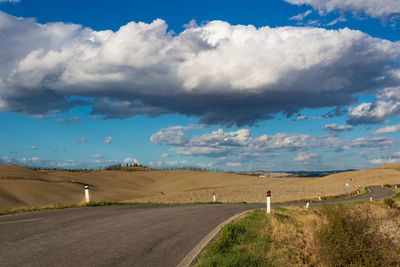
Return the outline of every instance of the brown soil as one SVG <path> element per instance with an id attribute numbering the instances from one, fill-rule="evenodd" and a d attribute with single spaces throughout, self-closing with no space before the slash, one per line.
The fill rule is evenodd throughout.
<path id="1" fill-rule="evenodd" d="M 251 176 L 233 174 L 185 171 L 104 171 L 82 172 L 52 171 L 38 171 L 15 165 L 0 165 L 0 209 L 5 209 L 32 206 L 40 206 L 58 203 L 81 203 L 84 199 L 84 193 L 83 184 L 90 184 L 90 192 L 91 200 L 96 201 L 164 202 L 172 203 L 195 202 L 205 202 L 212 201 L 212 193 L 216 194 L 217 201 L 226 202 L 264 202 L 267 189 L 272 191 L 272 202 L 278 202 L 305 199 L 318 199 L 318 197 L 340 195 L 358 190 L 360 186 L 390 184 L 400 184 L 400 172 L 397 166 L 384 166 L 380 168 L 335 174 L 320 178 L 262 178 Z M 344 186 L 349 182 L 350 188 Z"/>

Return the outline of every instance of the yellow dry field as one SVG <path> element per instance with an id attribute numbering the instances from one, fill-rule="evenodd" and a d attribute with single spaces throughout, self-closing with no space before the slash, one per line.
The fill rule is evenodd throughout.
<path id="1" fill-rule="evenodd" d="M 94 201 L 163 202 L 167 203 L 206 202 L 212 201 L 212 192 L 216 194 L 217 201 L 226 202 L 265 202 L 266 190 L 272 190 L 272 202 L 278 202 L 305 199 L 316 199 L 320 196 L 334 196 L 356 191 L 360 186 L 390 184 L 400 184 L 400 165 L 387 165 L 377 168 L 366 170 L 335 174 L 321 178 L 262 178 L 251 176 L 233 174 L 185 171 L 104 171 L 82 172 L 52 171 L 38 171 L 15 165 L 0 165 L 0 209 L 4 209 L 33 206 L 41 206 L 59 203 L 81 203 L 84 199 L 84 184 L 90 184 L 90 198 Z M 349 182 L 350 188 L 344 186 Z"/>

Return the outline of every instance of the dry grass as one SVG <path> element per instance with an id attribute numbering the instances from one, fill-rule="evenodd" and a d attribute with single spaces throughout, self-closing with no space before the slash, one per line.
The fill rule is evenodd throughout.
<path id="1" fill-rule="evenodd" d="M 270 248 L 266 253 L 267 260 L 277 266 L 320 266 L 315 254 L 315 240 L 314 235 L 315 231 L 322 223 L 322 218 L 314 209 L 306 209 L 298 207 L 289 207 L 287 208 L 275 208 L 272 213 L 271 219 L 271 231 L 265 234 L 269 235 L 273 241 Z"/>
<path id="2" fill-rule="evenodd" d="M 322 214 L 327 220 L 317 232 L 318 243 L 317 241 L 319 258 L 329 266 L 399 266 L 400 262 L 400 248 L 398 245 L 398 234 L 400 214 L 398 210 L 394 211 L 388 209 L 382 201 L 371 204 L 370 203 L 323 207 L 321 210 Z M 396 227 L 394 231 L 391 227 L 387 227 L 388 225 Z"/>
<path id="3" fill-rule="evenodd" d="M 400 221 L 400 209 L 387 209 L 383 201 L 373 203 L 351 204 L 307 209 L 303 207 L 283 207 L 273 208 L 271 214 L 266 214 L 265 210 L 258 210 L 248 214 L 234 223 L 225 227 L 215 243 L 211 244 L 201 256 L 199 266 L 337 266 L 390 266 L 400 264 L 400 241 L 399 237 Z M 253 261 L 253 265 L 247 262 Z M 338 243 L 340 247 L 335 247 Z"/>

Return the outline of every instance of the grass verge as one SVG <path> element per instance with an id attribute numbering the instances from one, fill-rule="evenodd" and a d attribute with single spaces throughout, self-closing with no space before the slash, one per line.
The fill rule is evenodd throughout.
<path id="1" fill-rule="evenodd" d="M 400 213 L 400 209 L 396 208 L 389 209 L 382 201 L 370 203 L 356 203 L 305 209 L 304 207 L 279 207 L 273 208 L 271 214 L 266 214 L 265 210 L 256 210 L 235 222 L 224 227 L 215 242 L 205 249 L 199 260 L 197 266 L 400 266 L 400 260 Z"/>
<path id="2" fill-rule="evenodd" d="M 331 201 L 336 200 L 347 199 L 361 196 L 369 193 L 370 191 L 366 188 L 362 189 L 360 189 L 352 192 L 350 193 L 334 196 L 321 197 L 321 200 L 324 201 Z M 359 191 L 360 193 L 357 192 Z"/>
<path id="3" fill-rule="evenodd" d="M 317 198 L 311 199 L 313 198 L 301 199 L 293 201 L 285 201 L 280 203 L 285 203 L 304 202 L 308 202 L 308 201 L 312 202 L 331 201 L 338 200 L 349 199 L 361 196 L 369 193 L 370 192 L 366 187 L 364 190 L 360 189 L 361 192 L 359 193 L 358 194 L 357 190 L 347 193 L 343 194 L 329 196 L 325 196 L 321 197 L 321 201 Z"/>
<path id="4" fill-rule="evenodd" d="M 262 210 L 255 210 L 245 217 L 240 219 L 234 224 L 229 224 L 223 228 L 218 239 L 206 249 L 201 260 L 197 266 L 251 266 L 269 266 L 269 262 L 262 255 L 265 250 L 270 246 L 271 242 L 267 235 L 263 234 L 269 224 L 268 219 Z"/>
<path id="5" fill-rule="evenodd" d="M 0 216 L 3 215 L 7 215 L 14 214 L 31 212 L 44 211 L 60 209 L 71 208 L 82 206 L 83 205 L 78 204 L 74 204 L 56 203 L 58 204 L 46 205 L 48 206 L 34 207 L 27 207 L 8 209 L 0 210 Z"/>

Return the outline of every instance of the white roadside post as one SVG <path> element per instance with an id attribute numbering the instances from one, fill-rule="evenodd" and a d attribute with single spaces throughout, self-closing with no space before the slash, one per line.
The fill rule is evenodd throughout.
<path id="1" fill-rule="evenodd" d="M 319 198 L 319 201 L 321 201 L 321 196 L 317 197 Z"/>
<path id="2" fill-rule="evenodd" d="M 370 197 L 370 202 L 372 202 L 372 198 L 373 199 L 371 195 Z"/>
<path id="3" fill-rule="evenodd" d="M 271 205 L 271 191 L 267 191 L 267 213 L 270 213 L 271 211 L 270 207 Z"/>
<path id="4" fill-rule="evenodd" d="M 89 186 L 87 185 L 85 185 L 85 197 L 86 203 L 90 202 L 89 193 Z"/>
<path id="5" fill-rule="evenodd" d="M 213 194 L 213 202 L 216 202 L 216 197 L 214 191 Z"/>
<path id="6" fill-rule="evenodd" d="M 307 210 L 310 204 L 309 200 L 306 205 Z"/>

